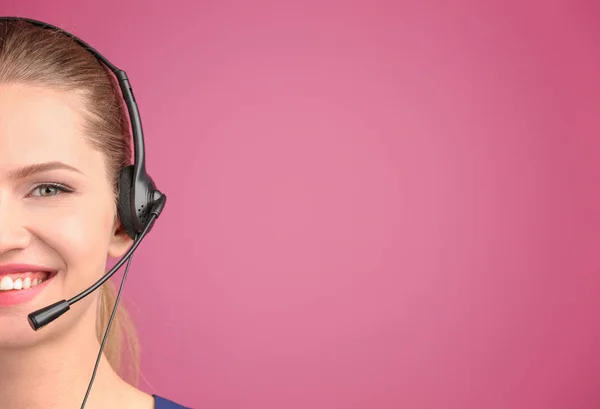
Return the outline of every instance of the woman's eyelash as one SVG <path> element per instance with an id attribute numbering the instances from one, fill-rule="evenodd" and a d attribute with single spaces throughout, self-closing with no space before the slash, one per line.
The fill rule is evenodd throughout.
<path id="1" fill-rule="evenodd" d="M 55 194 L 46 195 L 42 194 L 38 195 L 33 195 L 34 192 L 42 192 L 49 189 L 58 191 L 61 193 L 71 193 L 75 190 L 67 186 L 59 183 L 43 183 L 35 186 L 35 187 L 32 191 L 32 196 L 47 197 L 52 197 L 57 195 Z"/>

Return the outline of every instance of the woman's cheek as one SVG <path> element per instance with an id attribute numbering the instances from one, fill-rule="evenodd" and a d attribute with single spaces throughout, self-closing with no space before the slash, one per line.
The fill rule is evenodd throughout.
<path id="1" fill-rule="evenodd" d="M 43 212 L 37 212 L 36 220 L 34 224 L 37 233 L 43 241 L 60 253 L 65 262 L 78 264 L 87 260 L 91 262 L 98 258 L 101 260 L 106 258 L 107 248 L 110 238 L 114 216 L 107 210 L 93 204 L 88 205 L 81 203 L 79 205 L 63 206 L 57 204 Z"/>

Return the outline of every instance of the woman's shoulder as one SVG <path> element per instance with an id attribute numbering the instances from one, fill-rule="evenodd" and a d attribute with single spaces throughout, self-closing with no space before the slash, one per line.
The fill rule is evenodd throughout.
<path id="1" fill-rule="evenodd" d="M 191 409 L 193 408 L 186 407 L 178 404 L 170 400 L 160 396 L 156 395 L 151 395 L 154 397 L 155 403 L 155 409 Z"/>

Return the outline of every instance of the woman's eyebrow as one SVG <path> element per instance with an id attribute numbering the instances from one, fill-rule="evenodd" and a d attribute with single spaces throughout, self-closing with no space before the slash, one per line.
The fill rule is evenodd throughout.
<path id="1" fill-rule="evenodd" d="M 59 161 L 54 161 L 50 162 L 33 164 L 9 171 L 9 178 L 16 180 L 25 178 L 31 176 L 35 174 L 44 172 L 48 171 L 61 169 L 83 174 L 80 170 L 72 166 Z"/>

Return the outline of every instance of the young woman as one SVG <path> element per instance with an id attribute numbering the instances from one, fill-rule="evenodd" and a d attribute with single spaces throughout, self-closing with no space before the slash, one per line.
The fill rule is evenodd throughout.
<path id="1" fill-rule="evenodd" d="M 126 110 L 117 84 L 107 69 L 90 53 L 62 34 L 21 21 L 3 21 L 0 17 L 0 408 L 5 409 L 43 408 L 48 409 L 80 408 L 92 374 L 102 338 L 115 301 L 115 290 L 108 284 L 72 306 L 66 314 L 38 331 L 33 331 L 27 320 L 28 314 L 62 299 L 68 299 L 95 283 L 105 272 L 108 257 L 120 258 L 131 247 L 132 241 L 120 224 L 117 211 L 117 180 L 120 170 L 131 163 L 131 138 Z M 161 397 L 144 393 L 135 387 L 135 382 L 126 381 L 120 367 L 121 341 L 127 340 L 135 353 L 135 336 L 125 313 L 121 310 L 112 326 L 85 408 L 172 409 L 183 407 Z"/>

